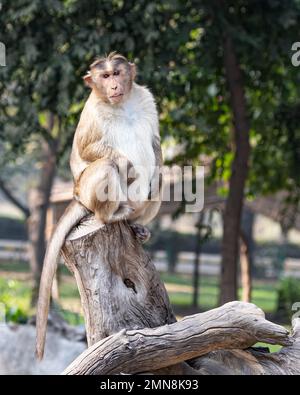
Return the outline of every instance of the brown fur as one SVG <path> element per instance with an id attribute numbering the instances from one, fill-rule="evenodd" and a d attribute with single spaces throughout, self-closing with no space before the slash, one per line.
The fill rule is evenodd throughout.
<path id="1" fill-rule="evenodd" d="M 37 313 L 37 340 L 36 344 L 37 356 L 41 359 L 43 355 L 52 282 L 56 270 L 59 253 L 70 230 L 86 215 L 91 211 L 103 223 L 110 223 L 127 219 L 131 221 L 140 221 L 141 226 L 150 221 L 157 213 L 160 206 L 160 198 L 153 201 L 149 200 L 142 202 L 139 206 L 129 201 L 100 201 L 96 195 L 96 191 L 107 185 L 113 185 L 119 188 L 123 186 L 123 179 L 129 184 L 134 178 L 128 181 L 126 172 L 130 171 L 133 166 L 130 159 L 102 141 L 103 134 L 96 121 L 98 107 L 100 102 L 109 111 L 110 107 L 125 101 L 131 90 L 136 73 L 135 66 L 127 61 L 122 55 L 111 53 L 107 57 L 98 59 L 90 66 L 90 70 L 84 78 L 87 85 L 91 87 L 92 91 L 85 105 L 75 134 L 70 163 L 74 179 L 74 200 L 59 222 L 47 248 L 43 269 Z M 153 150 L 157 167 L 162 165 L 162 157 L 159 136 L 155 135 L 148 152 L 151 159 Z M 161 195 L 161 186 L 157 176 L 151 183 L 151 197 L 155 199 Z M 156 121 L 157 115 L 155 109 L 155 103 L 150 101 L 150 116 Z M 141 232 L 141 237 L 145 239 L 148 235 L 137 227 L 137 232 Z M 158 134 L 158 121 L 157 127 L 153 126 Z"/>

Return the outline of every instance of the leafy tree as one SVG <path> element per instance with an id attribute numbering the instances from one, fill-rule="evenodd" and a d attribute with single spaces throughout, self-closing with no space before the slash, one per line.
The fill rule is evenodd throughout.
<path id="1" fill-rule="evenodd" d="M 38 284 L 44 250 L 44 228 L 49 196 L 57 164 L 65 168 L 75 127 L 87 93 L 81 79 L 88 65 L 96 55 L 116 50 L 137 61 L 140 72 L 139 82 L 149 84 L 157 99 L 161 116 L 161 129 L 164 137 L 169 136 L 184 146 L 184 152 L 174 159 L 181 164 L 199 163 L 200 153 L 211 158 L 211 180 L 222 180 L 225 187 L 222 192 L 228 195 L 224 221 L 222 302 L 236 297 L 239 227 L 244 195 L 253 196 L 282 189 L 288 190 L 290 196 L 297 196 L 299 181 L 297 174 L 298 157 L 294 145 L 299 143 L 297 121 L 299 74 L 290 64 L 291 44 L 297 39 L 300 14 L 299 0 L 243 0 L 231 1 L 167 0 L 163 2 L 140 0 L 109 0 L 85 2 L 81 0 L 57 0 L 46 3 L 41 1 L 17 0 L 12 4 L 3 0 L 0 16 L 1 29 L 0 40 L 7 46 L 7 67 L 0 68 L 0 138 L 4 143 L 4 165 L 27 152 L 28 146 L 35 140 L 40 146 L 40 176 L 36 184 L 40 203 L 31 208 L 37 221 L 31 235 L 32 244 L 36 246 L 33 266 Z"/>
<path id="2" fill-rule="evenodd" d="M 221 301 L 225 302 L 237 298 L 237 271 L 241 214 L 245 194 L 252 198 L 260 194 L 272 193 L 284 189 L 289 192 L 289 200 L 293 200 L 295 207 L 299 206 L 299 179 L 297 169 L 299 165 L 298 144 L 299 124 L 297 115 L 298 101 L 299 72 L 291 65 L 291 45 L 297 38 L 300 14 L 299 1 L 201 1 L 201 11 L 194 14 L 191 7 L 189 14 L 196 26 L 191 31 L 189 41 L 182 46 L 180 52 L 182 56 L 180 65 L 187 64 L 186 84 L 190 87 L 180 98 L 180 113 L 170 119 L 170 129 L 176 130 L 177 139 L 185 142 L 185 153 L 179 160 L 185 161 L 189 158 L 194 161 L 199 158 L 199 152 L 204 153 L 211 158 L 211 179 L 223 181 L 225 187 L 222 191 L 227 197 L 224 215 L 224 227 L 222 261 Z"/>
<path id="3" fill-rule="evenodd" d="M 47 209 L 57 163 L 68 156 L 75 127 L 86 96 L 86 92 L 81 79 L 88 65 L 96 55 L 106 53 L 113 49 L 120 51 L 131 58 L 137 56 L 142 60 L 143 82 L 156 80 L 157 85 L 162 76 L 154 64 L 160 65 L 164 63 L 155 57 L 156 46 L 158 42 L 162 56 L 169 47 L 166 42 L 175 28 L 165 29 L 164 24 L 168 24 L 176 5 L 142 1 L 90 1 L 88 7 L 84 1 L 53 1 L 46 4 L 40 1 L 17 0 L 12 7 L 9 1 L 3 1 L 0 17 L 2 29 L 0 40 L 7 46 L 7 66 L 1 69 L 0 93 L 1 97 L 0 120 L 1 127 L 0 136 L 5 143 L 4 165 L 25 154 L 28 146 L 34 140 L 38 141 L 40 148 L 40 173 L 30 206 L 29 235 L 32 247 L 31 264 L 35 279 L 34 301 L 36 296 L 45 248 L 44 234 Z M 9 194 L 9 187 L 3 183 L 3 187 Z M 165 31 L 161 37 L 160 32 Z"/>

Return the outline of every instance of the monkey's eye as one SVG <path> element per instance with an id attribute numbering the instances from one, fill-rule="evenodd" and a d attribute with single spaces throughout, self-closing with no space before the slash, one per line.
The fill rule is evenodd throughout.
<path id="1" fill-rule="evenodd" d="M 103 74 L 103 78 L 105 78 L 105 79 L 109 77 L 109 74 Z"/>
<path id="2" fill-rule="evenodd" d="M 114 71 L 113 75 L 116 76 L 118 76 L 120 73 L 120 71 Z"/>

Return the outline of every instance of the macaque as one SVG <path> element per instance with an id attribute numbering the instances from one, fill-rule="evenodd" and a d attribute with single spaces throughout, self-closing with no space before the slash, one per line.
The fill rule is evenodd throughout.
<path id="1" fill-rule="evenodd" d="M 89 214 L 94 213 L 97 220 L 102 224 L 125 220 L 129 222 L 138 238 L 143 241 L 149 236 L 149 232 L 144 226 L 156 216 L 161 204 L 161 188 L 160 169 L 162 165 L 162 156 L 160 142 L 158 116 L 154 98 L 147 88 L 135 83 L 136 67 L 123 56 L 114 52 L 105 57 L 97 59 L 84 77 L 85 82 L 91 89 L 90 95 L 84 106 L 75 134 L 71 155 L 70 164 L 74 180 L 74 198 L 57 225 L 46 252 L 41 280 L 37 314 L 37 330 L 36 355 L 41 360 L 43 356 L 52 283 L 56 271 L 59 254 L 67 236 L 73 227 Z M 113 199 L 105 198 L 107 190 L 112 190 L 115 195 Z"/>

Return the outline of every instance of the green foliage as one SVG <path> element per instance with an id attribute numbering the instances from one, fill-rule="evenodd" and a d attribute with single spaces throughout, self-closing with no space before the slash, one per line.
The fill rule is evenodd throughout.
<path id="1" fill-rule="evenodd" d="M 84 320 L 83 316 L 75 312 L 60 308 L 59 311 L 59 312 L 61 316 L 67 323 L 71 325 L 75 325 L 75 326 L 84 324 Z"/>
<path id="2" fill-rule="evenodd" d="M 138 81 L 151 87 L 156 97 L 160 110 L 162 137 L 171 137 L 184 147 L 184 152 L 174 159 L 180 164 L 199 163 L 201 154 L 211 157 L 211 179 L 227 181 L 231 176 L 232 151 L 232 113 L 223 64 L 223 33 L 225 26 L 232 35 L 243 74 L 251 131 L 252 152 L 246 193 L 251 196 L 287 189 L 291 199 L 299 200 L 299 135 L 299 99 L 300 73 L 291 64 L 291 44 L 299 39 L 300 5 L 298 0 L 239 0 L 226 2 L 225 12 L 215 1 L 201 0 L 178 1 L 108 0 L 86 2 L 82 0 L 44 2 L 40 0 L 15 0 L 13 6 L 9 0 L 3 0 L 0 18 L 1 30 L 0 39 L 7 47 L 7 66 L 0 68 L 0 140 L 4 141 L 2 158 L 13 160 L 33 142 L 45 139 L 59 143 L 59 156 L 65 169 L 74 130 L 83 104 L 88 92 L 81 79 L 90 63 L 96 55 L 107 53 L 112 50 L 120 51 L 138 64 L 139 74 Z M 47 130 L 47 117 L 50 113 L 56 117 L 52 131 Z M 220 188 L 220 193 L 226 196 L 227 188 Z"/>
<path id="3" fill-rule="evenodd" d="M 29 317 L 34 313 L 30 306 L 31 292 L 31 286 L 27 281 L 8 279 L 0 279 L 0 318 L 3 319 L 4 317 L 6 322 L 12 322 L 21 324 L 26 323 Z M 61 315 L 69 324 L 74 325 L 83 324 L 83 316 L 77 313 L 63 308 L 59 305 L 55 305 L 55 307 Z M 62 298 L 77 298 L 79 304 L 79 297 L 77 289 L 75 285 L 72 287 L 67 283 L 63 285 L 61 294 Z M 24 263 L 18 265 L 14 265 L 13 270 L 22 273 L 24 270 Z M 1 269 L 5 270 L 8 265 L 12 271 L 11 264 L 9 265 L 1 264 Z M 28 269 L 24 271 L 28 273 Z"/>
<path id="4" fill-rule="evenodd" d="M 8 322 L 24 323 L 27 321 L 29 309 L 29 303 L 30 293 L 28 288 L 21 283 L 13 280 L 8 280 L 0 279 L 0 301 L 1 311 L 4 307 L 5 321 Z"/>
<path id="5" fill-rule="evenodd" d="M 295 312 L 292 308 L 293 304 L 300 301 L 300 283 L 299 279 L 289 277 L 281 280 L 278 288 L 277 295 L 277 311 L 280 316 L 283 320 L 287 320 L 290 321 L 292 316 Z"/>

